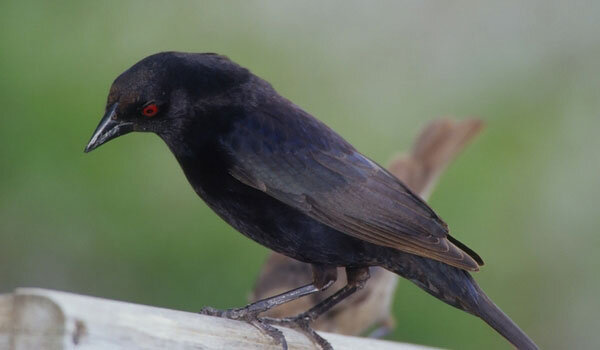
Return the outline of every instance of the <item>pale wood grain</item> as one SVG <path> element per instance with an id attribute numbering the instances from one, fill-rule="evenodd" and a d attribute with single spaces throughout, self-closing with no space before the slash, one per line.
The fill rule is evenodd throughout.
<path id="1" fill-rule="evenodd" d="M 150 349 L 260 349 L 277 350 L 281 348 L 253 327 L 245 323 L 191 313 L 49 290 L 28 288 L 17 289 L 14 293 L 0 296 L 0 349 L 19 350 L 64 349 Z M 419 350 L 432 349 L 427 347 L 325 333 L 321 333 L 338 350 L 358 349 L 363 350 Z M 317 349 L 312 343 L 299 333 L 293 330 L 282 328 L 288 342 L 290 350 Z"/>

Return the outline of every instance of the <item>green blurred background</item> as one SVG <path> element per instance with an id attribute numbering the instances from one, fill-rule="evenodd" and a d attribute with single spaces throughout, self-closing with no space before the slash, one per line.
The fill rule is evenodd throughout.
<path id="1" fill-rule="evenodd" d="M 426 122 L 440 116 L 478 116 L 486 121 L 487 128 L 444 175 L 430 203 L 450 225 L 454 235 L 482 255 L 488 264 L 475 276 L 485 290 L 544 349 L 590 349 L 599 347 L 600 283 L 598 276 L 600 169 L 600 2 L 510 1 L 500 3 L 395 1 L 366 2 L 276 1 L 199 2 L 97 1 L 4 1 L 0 2 L 0 293 L 22 286 L 44 287 L 197 312 L 202 306 L 230 307 L 244 304 L 268 250 L 240 235 L 217 218 L 194 193 L 168 150 L 154 134 L 135 134 L 119 139 L 86 156 L 82 151 L 102 114 L 108 90 L 115 76 L 143 57 L 162 50 L 223 53 L 272 83 L 278 91 L 334 128 L 364 153 L 383 164 L 397 151 L 406 148 Z M 390 339 L 458 349 L 507 349 L 507 343 L 480 320 L 451 308 L 404 281 L 399 284 L 394 310 L 399 324 Z"/>

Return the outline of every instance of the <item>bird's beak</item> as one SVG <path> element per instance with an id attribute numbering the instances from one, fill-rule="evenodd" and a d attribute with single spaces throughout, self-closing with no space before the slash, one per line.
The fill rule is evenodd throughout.
<path id="1" fill-rule="evenodd" d="M 108 109 L 97 127 L 84 151 L 86 153 L 91 151 L 105 143 L 119 136 L 124 135 L 133 131 L 133 123 L 120 121 L 114 119 L 118 105 L 118 101 Z"/>

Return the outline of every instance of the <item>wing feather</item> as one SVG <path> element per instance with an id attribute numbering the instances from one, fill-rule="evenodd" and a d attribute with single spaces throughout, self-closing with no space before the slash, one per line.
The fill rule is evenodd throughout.
<path id="1" fill-rule="evenodd" d="M 286 204 L 339 231 L 364 241 L 435 259 L 466 270 L 478 270 L 478 263 L 449 239 L 447 226 L 422 199 L 409 190 L 403 183 L 384 169 L 361 154 L 332 130 L 300 109 L 294 108 L 280 113 L 252 115 L 237 122 L 229 134 L 221 139 L 221 144 L 230 154 L 233 161 L 230 174 L 243 183 L 264 192 Z"/>

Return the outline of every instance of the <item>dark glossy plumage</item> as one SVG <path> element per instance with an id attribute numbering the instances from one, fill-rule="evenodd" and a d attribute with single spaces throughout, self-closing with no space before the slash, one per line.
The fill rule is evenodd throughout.
<path id="1" fill-rule="evenodd" d="M 451 265 L 470 270 L 477 270 L 481 259 L 475 255 L 477 262 L 447 239 L 447 226 L 427 205 L 421 198 L 414 194 L 394 176 L 364 156 L 332 130 L 283 98 L 273 98 L 269 103 L 235 121 L 230 131 L 220 137 L 219 144 L 230 156 L 232 163 L 229 173 L 238 180 L 275 198 L 326 225 L 348 235 L 374 244 L 389 247 L 442 261 Z"/>
<path id="2" fill-rule="evenodd" d="M 131 131 L 148 131 L 156 133 L 164 140 L 178 160 L 193 188 L 218 215 L 246 236 L 280 253 L 311 264 L 324 271 L 333 266 L 345 266 L 356 274 L 357 287 L 366 280 L 360 273 L 367 266 L 380 265 L 409 279 L 431 294 L 452 305 L 481 317 L 515 344 L 524 348 L 536 347 L 483 293 L 465 270 L 477 270 L 482 261 L 475 253 L 449 236 L 446 224 L 417 196 L 388 172 L 362 155 L 336 133 L 280 95 L 266 82 L 224 57 L 210 54 L 160 53 L 144 59 L 115 79 L 109 95 L 106 114 L 85 151 L 91 150 L 113 138 Z M 149 103 L 157 105 L 158 113 L 150 119 L 139 112 Z"/>

